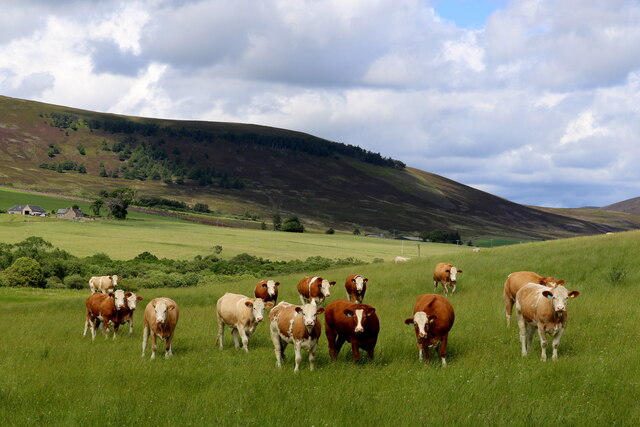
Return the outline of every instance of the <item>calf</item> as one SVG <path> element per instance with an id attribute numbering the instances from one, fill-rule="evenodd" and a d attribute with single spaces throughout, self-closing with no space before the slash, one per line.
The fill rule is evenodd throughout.
<path id="1" fill-rule="evenodd" d="M 137 307 L 137 302 L 143 300 L 143 297 L 137 296 L 133 293 L 126 293 L 125 298 L 127 310 L 123 312 L 122 319 L 123 323 L 128 322 L 129 324 L 129 334 L 131 335 L 133 332 L 133 316 L 135 311 Z"/>
<path id="2" fill-rule="evenodd" d="M 345 286 L 347 294 L 347 298 L 352 302 L 362 303 L 364 296 L 366 292 L 367 283 L 368 279 L 360 275 L 353 274 L 346 277 Z"/>
<path id="3" fill-rule="evenodd" d="M 317 315 L 324 313 L 324 308 L 317 307 L 315 303 L 306 304 L 302 306 L 297 306 L 286 302 L 282 302 L 272 309 L 269 315 L 270 323 L 270 333 L 274 348 L 276 359 L 276 366 L 280 369 L 284 356 L 284 352 L 288 344 L 293 344 L 295 351 L 295 365 L 294 372 L 298 372 L 302 357 L 301 351 L 303 348 L 309 351 L 309 362 L 310 370 L 314 370 L 314 365 L 318 341 L 321 334 L 321 326 L 317 319 Z"/>
<path id="4" fill-rule="evenodd" d="M 149 302 L 146 307 L 144 313 L 144 322 L 142 348 L 142 357 L 144 357 L 146 347 L 150 334 L 152 342 L 151 360 L 155 359 L 157 346 L 156 341 L 156 337 L 165 340 L 165 358 L 172 357 L 172 342 L 175 328 L 177 324 L 179 315 L 178 305 L 171 298 L 160 298 L 156 298 Z"/>
<path id="5" fill-rule="evenodd" d="M 271 301 L 274 305 L 277 301 L 278 295 L 278 287 L 280 284 L 280 282 L 276 282 L 273 280 L 263 280 L 256 285 L 254 292 L 255 297 L 262 299 L 265 303 Z"/>
<path id="6" fill-rule="evenodd" d="M 554 277 L 543 277 L 534 272 L 526 271 L 521 271 L 509 274 L 507 279 L 504 284 L 503 297 L 505 308 L 507 326 L 510 326 L 513 305 L 515 302 L 517 292 L 525 285 L 531 283 L 538 284 L 552 288 L 565 283 L 565 280 L 558 280 Z"/>
<path id="7" fill-rule="evenodd" d="M 95 293 L 86 299 L 86 318 L 83 336 L 85 336 L 89 327 L 91 328 L 92 342 L 95 338 L 96 330 L 102 321 L 103 325 L 103 332 L 105 335 L 105 340 L 108 336 L 110 323 L 114 324 L 114 332 L 113 339 L 116 338 L 119 326 L 123 322 L 123 318 L 128 310 L 126 304 L 126 297 L 131 293 L 126 293 L 122 290 L 118 290 L 107 294 Z"/>
<path id="8" fill-rule="evenodd" d="M 216 308 L 218 328 L 218 332 L 216 342 L 221 350 L 223 349 L 224 331 L 225 326 L 231 327 L 235 348 L 240 349 L 238 337 L 240 335 L 245 352 L 249 352 L 249 339 L 253 334 L 259 322 L 263 321 L 264 309 L 273 307 L 273 302 L 265 303 L 261 298 L 250 298 L 243 295 L 231 293 L 225 293 L 217 302 Z"/>
<path id="9" fill-rule="evenodd" d="M 444 288 L 445 294 L 448 294 L 448 286 L 453 286 L 452 293 L 454 293 L 456 289 L 457 279 L 457 274 L 462 273 L 462 270 L 458 269 L 451 264 L 447 263 L 438 263 L 435 268 L 433 276 L 434 284 L 434 290 L 437 290 L 437 283 L 442 283 Z"/>
<path id="10" fill-rule="evenodd" d="M 89 283 L 89 287 L 92 293 L 101 292 L 104 294 L 111 292 L 114 292 L 115 288 L 117 287 L 118 281 L 121 277 L 114 275 L 110 275 L 108 276 L 97 276 L 91 277 Z"/>
<path id="11" fill-rule="evenodd" d="M 341 348 L 345 341 L 350 341 L 352 348 L 353 360 L 358 361 L 360 357 L 359 348 L 367 351 L 369 359 L 374 359 L 374 352 L 379 332 L 379 320 L 374 308 L 369 305 L 353 303 L 345 300 L 337 300 L 327 305 L 325 312 L 325 331 L 328 341 L 330 357 L 332 361 L 336 360 Z"/>
<path id="12" fill-rule="evenodd" d="M 567 303 L 569 298 L 576 298 L 579 294 L 578 290 L 569 292 L 562 284 L 552 288 L 536 284 L 526 284 L 516 293 L 516 309 L 522 352 L 522 356 L 526 356 L 532 346 L 534 333 L 537 326 L 541 344 L 541 360 L 547 361 L 546 349 L 547 345 L 546 333 L 553 335 L 553 343 L 552 360 L 556 361 L 559 344 L 568 318 Z"/>
<path id="13" fill-rule="evenodd" d="M 405 324 L 414 326 L 417 340 L 418 352 L 419 360 L 428 362 L 430 354 L 429 349 L 439 344 L 439 352 L 443 368 L 447 366 L 446 359 L 446 350 L 448 339 L 448 334 L 452 327 L 455 319 L 454 311 L 452 306 L 446 298 L 440 295 L 430 294 L 426 294 L 418 297 L 414 307 L 414 313 L 413 318 L 409 318 L 405 320 Z"/>
<path id="14" fill-rule="evenodd" d="M 304 304 L 314 301 L 318 306 L 324 302 L 325 298 L 330 296 L 330 286 L 336 285 L 336 281 L 329 281 L 320 277 L 305 277 L 299 281 L 297 288 L 300 296 L 301 303 Z"/>
<path id="15" fill-rule="evenodd" d="M 394 259 L 394 262 L 397 263 L 402 263 L 406 262 L 410 260 L 410 258 L 400 256 L 396 256 Z"/>

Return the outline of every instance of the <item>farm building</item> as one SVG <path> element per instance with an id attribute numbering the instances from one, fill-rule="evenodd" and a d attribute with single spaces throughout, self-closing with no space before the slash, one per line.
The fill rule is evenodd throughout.
<path id="1" fill-rule="evenodd" d="M 49 214 L 43 209 L 39 206 L 35 205 L 17 205 L 8 209 L 7 212 L 9 214 L 27 215 L 38 216 L 45 216 Z"/>
<path id="2" fill-rule="evenodd" d="M 80 209 L 76 209 L 70 208 L 68 209 L 58 209 L 56 213 L 56 214 L 58 218 L 71 219 L 79 219 L 84 217 L 83 213 Z"/>

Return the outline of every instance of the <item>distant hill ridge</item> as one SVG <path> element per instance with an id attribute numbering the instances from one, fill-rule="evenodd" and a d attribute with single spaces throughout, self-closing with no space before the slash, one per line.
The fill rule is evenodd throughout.
<path id="1" fill-rule="evenodd" d="M 192 204 L 203 203 L 215 210 L 240 214 L 248 213 L 270 224 L 272 215 L 299 216 L 308 228 L 347 230 L 360 229 L 364 232 L 416 233 L 437 230 L 456 230 L 466 239 L 482 236 L 509 236 L 517 238 L 552 238 L 640 227 L 640 220 L 625 218 L 624 225 L 609 223 L 616 213 L 605 214 L 594 220 L 574 217 L 520 205 L 433 174 L 405 166 L 402 162 L 350 145 L 330 141 L 300 132 L 250 124 L 152 119 L 94 112 L 0 96 L 0 184 L 70 195 L 95 196 L 101 190 L 124 186 L 134 188 L 140 196 L 169 198 Z"/>

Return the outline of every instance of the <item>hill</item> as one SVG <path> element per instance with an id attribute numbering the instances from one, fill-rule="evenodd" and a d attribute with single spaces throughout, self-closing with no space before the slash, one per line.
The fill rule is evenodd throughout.
<path id="1" fill-rule="evenodd" d="M 640 215 L 640 197 L 636 197 L 630 199 L 599 208 L 606 211 L 623 212 L 629 214 L 636 215 Z"/>
<path id="2" fill-rule="evenodd" d="M 203 203 L 217 212 L 248 213 L 269 223 L 273 215 L 299 216 L 307 226 L 321 230 L 331 227 L 348 231 L 358 228 L 368 232 L 454 230 L 459 231 L 463 238 L 501 237 L 545 239 L 639 227 L 640 221 L 620 227 L 617 214 L 603 215 L 597 222 L 520 205 L 433 174 L 408 167 L 400 162 L 354 146 L 330 141 L 299 132 L 249 124 L 164 120 L 100 113 L 0 96 L 0 184 L 63 194 L 94 197 L 102 190 L 125 186 L 135 189 L 139 196 L 170 198 L 190 204 Z"/>

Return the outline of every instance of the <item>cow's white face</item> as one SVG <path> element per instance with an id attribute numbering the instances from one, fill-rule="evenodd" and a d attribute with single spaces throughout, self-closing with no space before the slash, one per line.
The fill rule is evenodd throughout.
<path id="1" fill-rule="evenodd" d="M 117 287 L 118 281 L 118 276 L 116 275 L 112 275 L 114 276 L 110 276 L 114 288 Z"/>
<path id="2" fill-rule="evenodd" d="M 130 295 L 126 298 L 126 303 L 128 307 L 131 311 L 135 310 L 137 307 L 137 301 L 143 298 L 139 297 L 138 297 L 134 294 L 136 293 L 126 293 Z"/>
<path id="3" fill-rule="evenodd" d="M 405 321 L 406 324 L 415 327 L 419 337 L 422 338 L 426 338 L 429 330 L 429 324 L 433 322 L 437 318 L 433 315 L 430 319 L 427 314 L 423 311 L 419 311 L 415 313 L 412 319 L 410 318 Z"/>
<path id="4" fill-rule="evenodd" d="M 254 298 L 256 299 L 246 301 L 245 304 L 247 307 L 251 308 L 253 317 L 256 322 L 261 322 L 264 318 L 265 302 L 260 298 Z"/>
<path id="5" fill-rule="evenodd" d="M 321 293 L 326 297 L 330 296 L 330 286 L 336 283 L 327 281 L 329 280 L 323 279 L 320 287 Z"/>
<path id="6" fill-rule="evenodd" d="M 114 292 L 115 306 L 116 310 L 120 310 L 121 309 L 125 306 L 126 302 L 125 292 L 122 290 L 117 290 Z"/>
<path id="7" fill-rule="evenodd" d="M 267 292 L 270 297 L 275 297 L 276 295 L 277 290 L 276 286 L 280 285 L 279 284 L 279 282 L 275 282 L 274 280 L 268 280 L 266 283 Z"/>
<path id="8" fill-rule="evenodd" d="M 360 292 L 363 290 L 366 279 L 365 278 L 361 276 L 358 276 L 353 279 L 352 280 L 356 287 L 356 290 Z"/>
<path id="9" fill-rule="evenodd" d="M 168 308 L 165 300 L 159 300 L 161 301 L 157 301 L 155 307 L 154 307 L 156 323 L 161 324 L 159 325 L 164 325 L 167 319 Z"/>
<path id="10" fill-rule="evenodd" d="M 458 271 L 456 267 L 451 267 L 450 272 L 450 281 L 452 282 L 456 282 L 457 280 L 457 275 Z"/>
<path id="11" fill-rule="evenodd" d="M 348 309 L 347 308 L 344 312 L 345 315 L 350 318 L 354 318 L 355 322 L 354 333 L 360 333 L 364 332 L 365 319 L 369 316 L 376 312 L 374 308 L 358 308 L 354 310 Z"/>
<path id="12" fill-rule="evenodd" d="M 545 290 L 542 295 L 552 300 L 553 307 L 555 312 L 560 313 L 566 312 L 567 307 L 567 303 L 570 298 L 574 298 L 579 295 L 579 291 L 573 291 L 569 292 L 564 286 L 560 285 L 550 290 Z"/>
<path id="13" fill-rule="evenodd" d="M 318 308 L 314 301 L 314 303 L 304 304 L 306 305 L 296 307 L 295 311 L 299 314 L 303 316 L 303 322 L 309 333 L 315 327 L 317 320 L 317 315 L 324 312 L 324 308 Z"/>

